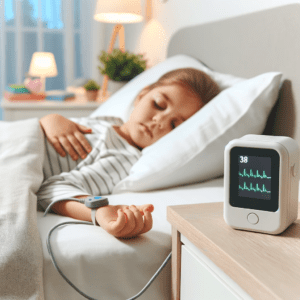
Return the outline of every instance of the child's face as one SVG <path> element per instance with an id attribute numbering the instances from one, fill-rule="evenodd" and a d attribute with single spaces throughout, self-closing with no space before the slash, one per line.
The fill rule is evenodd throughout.
<path id="1" fill-rule="evenodd" d="M 200 109 L 203 105 L 200 99 L 189 90 L 178 84 L 172 84 L 174 85 L 161 86 L 151 90 L 143 96 L 136 102 L 135 107 L 130 117 L 128 122 L 123 125 L 123 130 L 125 130 L 125 135 L 129 143 L 143 149 L 144 148 L 152 144 L 178 126 Z"/>

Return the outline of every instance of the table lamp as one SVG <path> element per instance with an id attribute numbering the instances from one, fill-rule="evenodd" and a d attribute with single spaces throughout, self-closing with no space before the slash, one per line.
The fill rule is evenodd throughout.
<path id="1" fill-rule="evenodd" d="M 53 54 L 49 52 L 35 52 L 32 57 L 29 72 L 28 72 L 30 76 L 36 76 L 41 78 L 42 85 L 41 92 L 45 92 L 45 78 L 48 77 L 54 77 L 58 75 L 55 59 Z"/>
<path id="2" fill-rule="evenodd" d="M 134 23 L 141 22 L 143 19 L 140 0 L 98 0 L 94 16 L 94 19 L 97 21 L 107 23 L 115 23 L 112 36 L 110 42 L 109 47 L 107 52 L 110 54 L 112 52 L 117 36 L 119 36 L 119 49 L 124 52 L 125 50 L 125 37 L 124 28 L 120 23 Z M 102 96 L 105 97 L 108 81 L 108 77 L 109 76 L 105 75 L 103 80 L 102 89 Z"/>

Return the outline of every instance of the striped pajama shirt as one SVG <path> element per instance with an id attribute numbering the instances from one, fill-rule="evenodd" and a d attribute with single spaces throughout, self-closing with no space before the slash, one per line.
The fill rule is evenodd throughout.
<path id="1" fill-rule="evenodd" d="M 131 145 L 113 129 L 113 125 L 121 126 L 123 123 L 121 119 L 113 117 L 89 117 L 85 118 L 71 118 L 70 120 L 85 126 L 92 128 L 92 134 L 86 134 L 85 137 L 92 147 L 92 150 L 85 159 L 79 159 L 74 162 L 68 153 L 65 157 L 61 157 L 45 137 L 45 155 L 43 167 L 44 175 L 44 180 L 37 194 L 38 200 L 38 204 L 45 210 L 51 202 L 81 195 L 90 195 L 97 196 L 111 194 L 114 186 L 124 178 L 128 176 L 130 170 L 133 165 L 141 157 L 141 151 Z"/>

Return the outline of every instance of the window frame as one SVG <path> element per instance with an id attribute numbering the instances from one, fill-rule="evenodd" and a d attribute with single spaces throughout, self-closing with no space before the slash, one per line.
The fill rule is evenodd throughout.
<path id="1" fill-rule="evenodd" d="M 64 23 L 64 28 L 60 29 L 55 29 L 43 28 L 42 11 L 42 0 L 38 0 L 38 12 L 37 27 L 22 27 L 22 0 L 15 0 L 15 22 L 14 26 L 6 26 L 5 15 L 5 0 L 4 0 L 0 6 L 0 26 L 2 34 L 0 36 L 0 53 L 2 58 L 0 65 L 0 91 L 2 95 L 7 83 L 7 77 L 6 72 L 7 68 L 6 57 L 7 32 L 15 32 L 15 37 L 16 63 L 15 65 L 16 83 L 21 83 L 24 79 L 25 73 L 29 71 L 24 69 L 23 61 L 24 57 L 24 47 L 23 32 L 33 32 L 37 33 L 37 51 L 40 52 L 44 51 L 44 44 L 43 33 L 48 32 L 54 33 L 57 32 L 62 33 L 64 42 L 63 46 L 64 50 L 64 76 L 65 88 L 70 85 L 71 85 L 75 78 L 75 34 L 78 33 L 80 37 L 80 45 L 82 76 L 80 77 L 89 77 L 92 61 L 92 49 L 86 46 L 86 44 L 90 39 L 92 28 L 92 24 L 88 21 L 94 7 L 94 1 L 86 0 L 80 0 L 80 24 L 79 29 L 75 29 L 74 24 L 74 0 L 62 0 L 62 19 Z"/>

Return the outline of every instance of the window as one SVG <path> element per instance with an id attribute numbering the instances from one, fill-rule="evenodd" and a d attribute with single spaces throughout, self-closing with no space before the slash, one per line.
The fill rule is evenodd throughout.
<path id="1" fill-rule="evenodd" d="M 64 89 L 69 85 L 77 78 L 85 77 L 88 78 L 91 71 L 90 67 L 91 63 L 91 47 L 86 46 L 89 42 L 92 28 L 94 4 L 94 0 L 5 0 L 0 2 L 0 93 L 2 95 L 6 85 L 14 83 L 21 83 L 25 80 L 25 75 L 29 70 L 32 54 L 37 51 L 42 52 L 51 52 L 54 54 L 58 71 L 58 76 L 51 78 L 46 78 L 46 90 L 60 89 Z"/>

